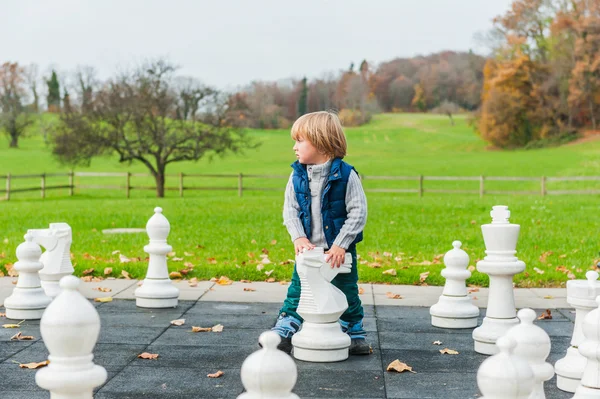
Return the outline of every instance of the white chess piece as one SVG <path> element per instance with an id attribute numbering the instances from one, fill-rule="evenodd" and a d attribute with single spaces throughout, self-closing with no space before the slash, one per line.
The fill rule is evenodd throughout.
<path id="1" fill-rule="evenodd" d="M 29 229 L 27 233 L 33 235 L 33 241 L 46 249 L 39 260 L 43 263 L 43 268 L 39 273 L 41 284 L 48 296 L 54 298 L 60 291 L 59 282 L 62 277 L 73 274 L 74 270 L 71 261 L 70 254 L 70 250 L 72 242 L 72 228 L 66 223 L 50 223 L 49 229 Z"/>
<path id="2" fill-rule="evenodd" d="M 296 359 L 315 362 L 333 362 L 347 359 L 351 342 L 350 337 L 342 331 L 338 322 L 339 318 L 349 307 L 344 293 L 332 284 L 331 280 L 339 273 L 350 273 L 352 265 L 352 255 L 347 253 L 344 264 L 337 268 L 332 268 L 330 264 L 326 262 L 323 247 L 317 247 L 312 250 L 305 251 L 296 257 L 296 268 L 301 284 L 301 294 L 297 312 L 304 320 L 301 330 L 292 336 L 293 354 Z"/>
<path id="3" fill-rule="evenodd" d="M 30 320 L 41 319 L 45 309 L 50 303 L 52 299 L 46 295 L 45 291 L 41 286 L 40 278 L 38 272 L 42 269 L 43 265 L 39 260 L 42 253 L 40 246 L 33 242 L 33 237 L 29 234 L 25 234 L 25 242 L 20 244 L 16 249 L 16 253 L 18 261 L 13 266 L 19 273 L 17 284 L 12 293 L 4 302 L 6 310 L 6 317 L 12 319 L 23 319 Z"/>
<path id="4" fill-rule="evenodd" d="M 104 368 L 93 363 L 93 350 L 98 338 L 100 330 L 100 318 L 94 306 L 82 295 L 77 290 L 80 280 L 73 276 L 65 276 L 60 281 L 61 292 L 47 308 L 40 322 L 40 329 L 43 341 L 49 352 L 49 366 L 41 369 L 36 373 L 35 379 L 37 384 L 42 388 L 50 391 L 52 399 L 93 399 L 93 389 L 103 384 L 107 378 L 107 373 Z"/>
<path id="5" fill-rule="evenodd" d="M 600 306 L 600 295 L 596 300 L 597 307 L 593 310 L 588 313 L 584 319 L 582 327 L 584 336 L 584 340 L 579 346 L 579 351 L 587 360 L 581 380 L 580 384 L 576 389 L 573 399 L 595 399 L 600 398 L 600 310 L 597 306 Z"/>
<path id="6" fill-rule="evenodd" d="M 299 399 L 299 397 L 292 392 L 297 380 L 297 369 L 296 365 L 290 356 L 276 348 L 281 340 L 280 336 L 276 333 L 272 331 L 268 331 L 261 334 L 259 341 L 263 348 L 255 352 L 246 358 L 241 367 L 241 379 L 246 392 L 236 397 L 239 399 Z"/>
<path id="7" fill-rule="evenodd" d="M 483 395 L 480 399 L 528 399 L 533 390 L 534 382 L 534 375 L 532 370 L 527 361 L 513 354 L 516 343 L 512 337 L 504 336 L 498 339 L 496 344 L 499 349 L 499 353 L 485 360 L 478 369 L 477 376 L 477 383 L 480 390 Z"/>
<path id="8" fill-rule="evenodd" d="M 172 247 L 167 244 L 167 238 L 170 231 L 170 224 L 166 218 L 162 213 L 162 208 L 156 207 L 154 210 L 155 214 L 148 221 L 146 227 L 147 233 L 150 239 L 150 243 L 144 247 L 144 251 L 149 254 L 149 263 L 147 273 L 142 285 L 135 290 L 134 295 L 136 298 L 136 306 L 145 308 L 163 308 L 176 307 L 178 303 L 179 293 L 179 289 L 174 286 L 170 280 L 167 265 L 167 254 L 172 251 Z"/>
<path id="9" fill-rule="evenodd" d="M 517 315 L 521 322 L 520 324 L 511 328 L 505 335 L 514 339 L 517 344 L 513 351 L 513 354 L 521 357 L 527 361 L 533 372 L 535 381 L 534 388 L 528 399 L 545 399 L 544 386 L 544 382 L 552 378 L 554 371 L 552 365 L 546 362 L 551 350 L 551 341 L 549 335 L 541 328 L 533 324 L 537 314 L 531 308 L 520 309 Z"/>
<path id="10" fill-rule="evenodd" d="M 586 280 L 569 280 L 567 283 L 567 302 L 574 307 L 576 311 L 574 327 L 573 333 L 569 348 L 567 349 L 566 356 L 558 360 L 555 365 L 555 369 L 557 377 L 557 387 L 561 390 L 574 393 L 580 383 L 587 360 L 579 352 L 578 347 L 584 340 L 582 325 L 585 318 L 588 313 L 597 307 L 595 299 L 600 293 L 600 281 L 598 281 L 599 274 L 595 271 L 588 271 L 586 274 Z"/>
<path id="11" fill-rule="evenodd" d="M 492 223 L 481 226 L 486 248 L 486 257 L 477 263 L 477 270 L 489 275 L 489 292 L 487 312 L 481 326 L 475 329 L 472 334 L 474 341 L 474 350 L 479 353 L 490 355 L 499 352 L 495 344 L 496 340 L 512 327 L 519 323 L 516 314 L 513 286 L 513 276 L 525 270 L 525 263 L 516 257 L 516 247 L 520 229 L 519 225 L 509 223 L 510 212 L 507 206 L 494 206 L 491 212 Z"/>
<path id="12" fill-rule="evenodd" d="M 446 279 L 443 293 L 440 297 L 438 302 L 430 308 L 431 320 L 433 326 L 445 328 L 472 328 L 477 326 L 477 319 L 479 315 L 479 308 L 473 304 L 468 294 L 465 282 L 472 274 L 467 268 L 469 263 L 469 255 L 459 247 L 463 244 L 459 241 L 454 241 L 452 244 L 454 248 L 446 253 L 444 257 L 444 263 L 447 267 L 440 272 Z"/>

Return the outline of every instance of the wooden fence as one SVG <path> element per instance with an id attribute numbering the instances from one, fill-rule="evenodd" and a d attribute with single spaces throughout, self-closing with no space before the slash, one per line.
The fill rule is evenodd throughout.
<path id="1" fill-rule="evenodd" d="M 371 181 L 414 181 L 414 188 L 365 188 L 365 192 L 396 193 L 414 193 L 421 197 L 426 193 L 473 194 L 482 197 L 486 194 L 491 195 L 518 194 L 531 195 L 562 195 L 575 194 L 586 195 L 600 194 L 600 189 L 572 190 L 547 190 L 548 183 L 557 182 L 572 182 L 593 181 L 600 182 L 600 176 L 534 177 L 472 176 L 420 176 L 360 176 L 363 183 Z M 4 189 L 0 188 L 0 200 L 10 200 L 12 194 L 22 192 L 39 191 L 42 199 L 46 197 L 46 190 L 68 189 L 69 196 L 73 196 L 76 189 L 82 190 L 86 189 L 123 190 L 126 198 L 130 198 L 131 190 L 156 190 L 156 186 L 132 186 L 131 177 L 153 177 L 149 174 L 143 173 L 117 172 L 113 173 L 93 172 L 71 172 L 65 173 L 14 175 L 0 175 L 0 181 L 5 180 Z M 249 178 L 288 180 L 289 175 L 222 174 L 167 174 L 166 178 L 176 178 L 178 183 L 177 187 L 165 186 L 165 191 L 170 190 L 178 191 L 180 197 L 184 197 L 184 192 L 190 190 L 235 190 L 240 198 L 244 191 L 282 191 L 286 185 L 282 184 L 277 188 L 244 186 L 244 179 Z M 487 181 L 539 182 L 539 190 L 487 190 L 485 185 Z M 198 186 L 184 185 L 185 178 L 237 179 L 237 187 L 229 186 Z M 472 181 L 477 189 L 443 189 L 425 188 L 426 181 Z M 75 184 L 75 177 L 113 178 L 122 178 L 122 184 L 105 185 Z M 38 179 L 40 184 L 29 187 L 13 188 L 13 182 L 18 179 Z M 64 177 L 67 184 L 47 185 L 47 178 Z"/>

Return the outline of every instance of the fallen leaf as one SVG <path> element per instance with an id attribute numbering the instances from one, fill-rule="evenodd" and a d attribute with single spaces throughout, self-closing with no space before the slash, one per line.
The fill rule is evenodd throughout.
<path id="1" fill-rule="evenodd" d="M 224 326 L 220 324 L 218 324 L 212 327 L 212 332 L 222 332 L 224 328 Z"/>
<path id="2" fill-rule="evenodd" d="M 270 264 L 272 263 L 269 259 L 268 257 L 264 257 L 261 262 L 263 264 Z"/>
<path id="3" fill-rule="evenodd" d="M 47 366 L 50 363 L 49 360 L 48 360 L 41 362 L 37 363 L 33 362 L 32 363 L 20 364 L 19 365 L 20 368 L 35 369 L 36 369 Z"/>
<path id="4" fill-rule="evenodd" d="M 99 302 L 103 303 L 112 302 L 113 298 L 109 296 L 108 297 L 96 298 L 94 300 L 95 302 Z"/>
<path id="5" fill-rule="evenodd" d="M 32 340 L 36 339 L 32 336 L 25 336 L 20 332 L 17 333 L 10 338 L 11 342 L 13 340 Z"/>
<path id="6" fill-rule="evenodd" d="M 191 256 L 194 256 L 194 253 L 184 252 L 184 256 L 189 256 L 187 257 Z"/>
<path id="7" fill-rule="evenodd" d="M 387 366 L 386 370 L 389 371 L 395 371 L 399 373 L 406 371 L 408 371 L 412 373 L 416 373 L 416 372 L 412 370 L 412 367 L 396 359 Z"/>
<path id="8" fill-rule="evenodd" d="M 185 259 L 183 258 L 177 257 L 173 257 L 172 259 L 171 257 L 171 261 L 176 262 L 182 261 Z"/>
<path id="9" fill-rule="evenodd" d="M 432 264 L 432 262 L 427 260 L 422 261 L 424 262 L 418 263 L 416 264 L 418 265 L 422 265 L 427 266 Z"/>
<path id="10" fill-rule="evenodd" d="M 112 253 L 112 255 L 115 255 L 120 253 L 120 250 L 114 250 Z"/>
<path id="11" fill-rule="evenodd" d="M 468 289 L 468 293 L 480 292 L 479 291 L 479 287 L 473 287 Z"/>
<path id="12" fill-rule="evenodd" d="M 559 258 L 565 258 L 568 256 L 565 254 L 561 254 L 563 255 L 559 255 Z"/>
<path id="13" fill-rule="evenodd" d="M 273 240 L 269 243 L 272 245 L 276 245 L 277 244 L 277 240 Z"/>
<path id="14" fill-rule="evenodd" d="M 258 242 L 254 239 L 252 239 L 251 242 L 251 244 L 255 244 Z"/>
<path id="15" fill-rule="evenodd" d="M 175 319 L 177 320 L 172 320 L 170 323 L 171 325 L 180 326 L 184 324 L 185 323 L 185 319 Z"/>
<path id="16" fill-rule="evenodd" d="M 437 340 L 433 342 L 433 345 L 441 345 L 442 343 L 442 341 Z"/>
<path id="17" fill-rule="evenodd" d="M 259 271 L 261 271 L 264 267 L 264 265 L 263 264 L 259 264 L 256 266 L 256 270 Z"/>
<path id="18" fill-rule="evenodd" d="M 95 290 L 102 292 L 111 292 L 112 290 L 111 288 L 105 287 L 97 287 L 92 289 Z"/>
<path id="19" fill-rule="evenodd" d="M 441 350 L 438 351 L 442 354 L 456 355 L 460 353 L 459 352 L 455 350 L 447 348 L 445 348 Z"/>
<path id="20" fill-rule="evenodd" d="M 361 287 L 359 287 L 358 291 L 359 295 L 362 294 L 364 294 L 364 289 Z"/>
<path id="21" fill-rule="evenodd" d="M 222 285 L 229 285 L 233 284 L 233 281 L 231 280 L 226 276 L 221 276 L 216 282 L 217 284 Z"/>
<path id="22" fill-rule="evenodd" d="M 93 273 L 95 269 L 94 268 L 91 268 L 84 270 L 82 273 L 84 276 Z"/>
<path id="23" fill-rule="evenodd" d="M 403 299 L 403 297 L 399 294 L 395 294 L 391 292 L 386 292 L 386 297 L 387 297 L 391 299 Z"/>
<path id="24" fill-rule="evenodd" d="M 195 277 L 194 277 L 188 281 L 188 285 L 191 287 L 197 287 L 198 285 L 198 279 Z"/>
<path id="25" fill-rule="evenodd" d="M 551 299 L 555 298 L 551 295 L 548 295 L 544 296 L 544 299 Z"/>
<path id="26" fill-rule="evenodd" d="M 266 274 L 264 275 L 270 276 L 274 271 L 274 269 L 272 269 L 272 270 L 264 272 Z"/>
<path id="27" fill-rule="evenodd" d="M 242 289 L 244 290 L 242 291 L 252 292 L 256 291 L 256 289 L 247 287 Z"/>
<path id="28" fill-rule="evenodd" d="M 0 313 L 0 317 L 6 317 L 6 313 Z"/>
<path id="29" fill-rule="evenodd" d="M 571 272 L 570 271 L 567 275 L 568 278 L 571 279 L 575 279 L 576 277 L 576 275 Z"/>
<path id="30" fill-rule="evenodd" d="M 536 267 L 532 268 L 539 274 L 544 274 L 544 271 Z"/>
<path id="31" fill-rule="evenodd" d="M 212 257 L 211 258 L 207 258 L 207 261 L 211 264 L 216 264 L 217 262 L 216 258 Z"/>
<path id="32" fill-rule="evenodd" d="M 471 225 L 475 225 L 477 223 L 476 220 L 471 220 L 470 223 Z"/>
<path id="33" fill-rule="evenodd" d="M 546 309 L 546 311 L 541 314 L 537 319 L 540 320 L 548 319 L 552 319 L 551 311 L 550 309 Z"/>
<path id="34" fill-rule="evenodd" d="M 383 256 L 386 257 L 391 257 L 392 255 L 392 253 L 388 252 L 383 252 Z"/>
<path id="35" fill-rule="evenodd" d="M 205 327 L 207 328 L 196 326 L 192 326 L 192 332 L 196 333 L 201 332 L 210 332 L 212 331 L 212 327 Z"/>
<path id="36" fill-rule="evenodd" d="M 122 270 L 121 273 L 122 276 L 129 280 L 130 279 L 131 279 L 130 275 L 126 270 Z"/>
<path id="37" fill-rule="evenodd" d="M 174 271 L 169 273 L 169 277 L 172 279 L 180 279 L 182 278 L 182 274 L 180 272 Z"/>
<path id="38" fill-rule="evenodd" d="M 476 270 L 475 266 L 472 266 L 472 265 L 468 267 L 468 270 L 472 272 Z"/>
<path id="39" fill-rule="evenodd" d="M 398 256 L 399 257 L 395 257 L 394 260 L 397 262 L 401 262 L 402 260 L 402 258 Z"/>
<path id="40" fill-rule="evenodd" d="M 252 281 L 243 279 L 239 281 L 242 283 L 252 283 Z"/>
<path id="41" fill-rule="evenodd" d="M 20 328 L 20 325 L 26 320 L 22 320 L 22 321 L 16 324 L 5 324 L 1 326 L 4 328 Z"/>
<path id="42" fill-rule="evenodd" d="M 104 270 L 104 275 L 110 275 L 112 272 L 114 270 L 110 267 L 106 267 Z"/>
<path id="43" fill-rule="evenodd" d="M 172 251 L 168 253 L 167 254 L 168 257 L 172 257 L 176 255 L 176 252 L 174 251 Z"/>
<path id="44" fill-rule="evenodd" d="M 123 254 L 119 254 L 119 257 L 120 263 L 126 263 L 131 262 L 131 259 L 130 259 L 124 255 Z"/>
<path id="45" fill-rule="evenodd" d="M 541 263 L 546 263 L 547 259 L 547 257 L 553 254 L 553 252 L 551 251 L 547 251 L 543 253 L 542 253 L 539 259 Z"/>
<path id="46" fill-rule="evenodd" d="M 276 282 L 276 279 L 272 277 L 270 278 L 269 278 L 266 280 L 264 281 L 268 283 L 272 283 Z"/>
<path id="47" fill-rule="evenodd" d="M 290 283 L 284 280 L 281 281 L 279 281 L 279 284 L 282 285 L 287 285 Z"/>
<path id="48" fill-rule="evenodd" d="M 81 277 L 81 279 L 83 282 L 91 282 L 93 278 L 93 276 L 85 276 Z"/>
<path id="49" fill-rule="evenodd" d="M 397 274 L 397 273 L 396 269 L 390 269 L 383 271 L 382 274 L 387 275 L 396 276 Z"/>
<path id="50" fill-rule="evenodd" d="M 153 360 L 157 359 L 159 355 L 157 354 L 153 354 L 146 352 L 140 354 L 136 357 L 143 359 L 148 359 Z"/>
<path id="51" fill-rule="evenodd" d="M 373 268 L 380 268 L 381 266 L 381 264 L 377 262 L 371 262 L 366 264 L 368 265 L 366 266 Z"/>
<path id="52" fill-rule="evenodd" d="M 426 272 L 420 273 L 419 277 L 420 279 L 420 283 L 426 282 L 425 281 L 427 278 L 430 272 L 428 271 Z"/>
<path id="53" fill-rule="evenodd" d="M 217 371 L 217 372 L 209 374 L 207 374 L 207 377 L 212 378 L 218 378 L 225 374 L 224 373 L 224 372 L 220 370 Z"/>

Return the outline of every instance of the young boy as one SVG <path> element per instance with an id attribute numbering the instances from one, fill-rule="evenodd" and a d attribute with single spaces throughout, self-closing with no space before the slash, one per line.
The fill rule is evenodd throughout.
<path id="1" fill-rule="evenodd" d="M 347 251 L 352 254 L 352 271 L 348 274 L 338 274 L 331 282 L 346 295 L 349 307 L 340 318 L 341 329 L 351 337 L 350 355 L 369 354 L 370 348 L 365 339 L 366 333 L 363 327 L 363 310 L 358 291 L 356 244 L 362 240 L 362 232 L 366 223 L 367 211 L 366 198 L 358 175 L 352 166 L 342 161 L 347 149 L 346 139 L 339 119 L 336 114 L 324 111 L 307 114 L 299 118 L 292 127 L 291 136 L 295 143 L 293 149 L 298 160 L 291 165 L 293 170 L 286 188 L 283 216 L 285 225 L 294 244 L 296 255 L 304 250 L 310 250 L 317 246 L 325 248 L 327 261 L 334 267 L 341 267 Z M 283 338 L 278 348 L 289 354 L 292 349 L 291 338 L 299 329 L 303 319 L 296 312 L 299 302 L 301 289 L 299 277 L 294 267 L 292 281 L 276 324 L 272 329 Z"/>

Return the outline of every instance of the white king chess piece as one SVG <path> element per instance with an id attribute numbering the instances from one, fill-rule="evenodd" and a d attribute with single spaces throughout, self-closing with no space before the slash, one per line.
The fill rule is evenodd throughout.
<path id="1" fill-rule="evenodd" d="M 516 247 L 519 234 L 520 226 L 509 222 L 510 212 L 507 206 L 494 206 L 491 212 L 492 223 L 481 226 L 486 248 L 486 257 L 477 263 L 477 270 L 489 275 L 489 292 L 487 312 L 481 326 L 473 330 L 474 347 L 475 351 L 482 354 L 491 355 L 498 352 L 498 348 L 495 344 L 496 340 L 503 335 L 512 327 L 519 324 L 516 314 L 513 285 L 513 276 L 525 270 L 525 263 L 516 257 Z"/>
<path id="2" fill-rule="evenodd" d="M 305 251 L 296 256 L 296 268 L 301 284 L 301 294 L 297 312 L 304 320 L 301 330 L 292 336 L 293 353 L 294 357 L 300 360 L 315 362 L 333 362 L 348 359 L 351 338 L 343 332 L 338 322 L 339 318 L 349 307 L 344 293 L 332 284 L 331 280 L 339 273 L 350 273 L 352 266 L 352 254 L 346 253 L 345 262 L 338 268 L 332 268 L 330 264 L 325 261 L 325 255 L 322 247 L 317 247 L 312 250 Z"/>
<path id="3" fill-rule="evenodd" d="M 59 282 L 62 277 L 73 274 L 74 270 L 71 261 L 70 254 L 70 250 L 72 242 L 72 228 L 66 223 L 50 223 L 49 229 L 29 229 L 28 233 L 33 237 L 33 241 L 46 249 L 40 259 L 43 265 L 43 269 L 39 271 L 42 286 L 49 297 L 56 297 L 60 291 Z"/>
<path id="4" fill-rule="evenodd" d="M 261 334 L 259 341 L 263 348 L 249 355 L 242 365 L 240 374 L 242 382 L 246 392 L 238 396 L 237 399 L 299 399 L 298 396 L 292 393 L 294 387 L 297 379 L 297 368 L 295 363 L 291 357 L 282 351 L 278 350 L 277 345 L 281 342 L 281 337 L 276 333 L 272 331 L 268 331 Z"/>
<path id="5" fill-rule="evenodd" d="M 469 255 L 459 247 L 462 245 L 460 241 L 454 241 L 452 244 L 454 248 L 446 253 L 444 257 L 444 263 L 447 267 L 440 272 L 446 279 L 443 293 L 440 297 L 438 302 L 430 308 L 430 312 L 432 325 L 437 327 L 457 329 L 464 328 L 472 328 L 477 326 L 477 319 L 479 315 L 479 308 L 473 304 L 468 294 L 465 282 L 472 274 L 467 268 L 469 263 Z"/>
<path id="6" fill-rule="evenodd" d="M 65 276 L 60 281 L 61 292 L 48 307 L 44 313 L 40 323 L 40 331 L 45 345 L 49 352 L 49 366 L 41 369 L 36 373 L 35 378 L 37 385 L 49 391 L 51 399 L 93 399 L 93 389 L 103 384 L 107 378 L 107 373 L 104 368 L 93 363 L 93 350 L 99 336 L 100 328 L 100 318 L 95 308 L 77 289 L 80 283 L 79 277 L 71 276 Z"/>
<path id="7" fill-rule="evenodd" d="M 146 277 L 143 282 L 142 286 L 137 288 L 134 293 L 136 300 L 136 306 L 146 308 L 163 308 L 176 307 L 178 303 L 179 289 L 174 286 L 170 280 L 167 265 L 167 254 L 172 251 L 172 247 L 167 244 L 167 238 L 170 231 L 170 224 L 166 218 L 162 213 L 162 208 L 156 207 L 154 210 L 155 214 L 151 217 L 147 223 L 146 228 L 150 241 L 148 245 L 144 246 L 144 251 L 149 254 L 149 263 Z"/>
<path id="8" fill-rule="evenodd" d="M 587 314 L 591 311 L 597 308 L 596 297 L 600 295 L 600 281 L 598 281 L 599 274 L 595 271 L 587 271 L 586 276 L 587 280 L 569 280 L 567 283 L 567 302 L 574 307 L 576 311 L 574 327 L 573 333 L 569 348 L 567 349 L 566 356 L 558 360 L 555 365 L 555 370 L 557 377 L 557 387 L 561 390 L 574 393 L 580 382 L 587 360 L 578 350 L 578 346 L 583 342 L 584 338 L 582 325 Z"/>
<path id="9" fill-rule="evenodd" d="M 19 272 L 17 284 L 12 293 L 4 302 L 6 310 L 6 317 L 12 319 L 25 319 L 30 320 L 41 319 L 46 308 L 50 303 L 52 299 L 46 295 L 44 290 L 41 286 L 38 272 L 43 266 L 39 259 L 42 253 L 40 246 L 33 242 L 33 237 L 29 234 L 25 234 L 25 242 L 20 244 L 16 249 L 17 261 L 13 268 Z"/>

